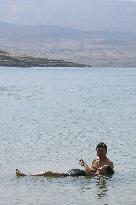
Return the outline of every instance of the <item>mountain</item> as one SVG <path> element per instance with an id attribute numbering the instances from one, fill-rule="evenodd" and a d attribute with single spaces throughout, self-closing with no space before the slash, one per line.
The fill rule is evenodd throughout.
<path id="1" fill-rule="evenodd" d="M 12 1 L 8 0 L 1 1 L 0 12 L 0 50 L 7 51 L 16 56 L 32 56 L 38 58 L 43 58 L 70 61 L 83 64 L 95 66 L 118 67 L 136 67 L 136 20 L 136 1 L 114 0 L 57 0 L 16 0 Z"/>
<path id="2" fill-rule="evenodd" d="M 33 67 L 86 67 L 86 65 L 74 63 L 75 62 L 70 62 L 62 60 L 49 59 L 45 58 L 39 58 L 28 56 L 19 56 L 13 55 L 7 52 L 0 50 L 0 66 L 9 67 L 28 67 L 26 68 Z"/>
<path id="3" fill-rule="evenodd" d="M 136 67 L 136 61 L 135 63 L 136 55 L 136 33 L 132 32 L 102 31 L 85 31 L 77 29 L 72 29 L 67 27 L 55 26 L 26 25 L 20 25 L 8 23 L 0 22 L 0 49 L 11 53 L 11 55 L 16 56 L 32 56 L 38 58 L 54 59 L 59 60 L 64 60 L 68 62 L 74 62 L 80 64 L 95 66 L 114 67 Z"/>
<path id="4" fill-rule="evenodd" d="M 136 39 L 136 34 L 135 32 L 131 32 L 125 31 L 126 32 L 108 31 L 85 31 L 77 29 L 74 29 L 66 27 L 59 26 L 33 25 L 20 25 L 2 22 L 0 22 L 0 38 L 5 39 L 9 39 L 13 40 L 14 39 L 22 41 L 22 40 L 26 41 L 30 40 L 29 41 L 37 40 L 44 41 L 48 39 L 94 39 L 113 40 L 127 40 L 132 39 L 130 40 Z"/>

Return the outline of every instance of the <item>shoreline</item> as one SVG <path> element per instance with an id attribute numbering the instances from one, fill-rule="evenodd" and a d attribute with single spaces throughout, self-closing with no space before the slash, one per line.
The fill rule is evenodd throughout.
<path id="1" fill-rule="evenodd" d="M 91 65 L 87 65 L 73 62 L 74 61 L 68 61 L 61 59 L 63 60 L 50 59 L 41 57 L 25 56 L 19 56 L 13 55 L 9 53 L 4 51 L 0 51 L 0 66 L 3 67 L 20 67 L 24 68 L 39 67 L 91 67 Z"/>
<path id="2" fill-rule="evenodd" d="M 68 68 L 72 67 L 81 68 L 96 68 L 100 69 L 105 68 L 125 68 L 136 68 L 136 65 L 134 64 L 130 64 L 129 66 L 128 62 L 126 65 L 120 63 L 117 65 L 113 63 L 113 65 L 109 64 L 103 64 L 99 65 L 92 64 L 92 65 L 81 63 L 77 63 L 73 61 L 69 61 L 62 59 L 53 59 L 41 57 L 28 56 L 20 55 L 13 54 L 5 51 L 0 50 L 0 67 L 19 68 L 32 68 L 37 67 L 42 68 Z"/>

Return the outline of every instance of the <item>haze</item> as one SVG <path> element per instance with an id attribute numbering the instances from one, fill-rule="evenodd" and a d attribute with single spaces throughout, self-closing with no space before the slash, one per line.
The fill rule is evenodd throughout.
<path id="1" fill-rule="evenodd" d="M 83 30 L 106 30 L 136 32 L 136 0 L 131 1 L 111 0 L 84 0 L 86 1 L 80 0 L 0 0 L 0 21 L 15 23 L 19 24 L 48 25 L 54 25 L 63 26 L 82 29 Z"/>

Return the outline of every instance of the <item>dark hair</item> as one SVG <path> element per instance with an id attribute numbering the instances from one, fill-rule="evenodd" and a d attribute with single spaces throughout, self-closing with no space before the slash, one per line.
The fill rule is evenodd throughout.
<path id="1" fill-rule="evenodd" d="M 111 175 L 114 174 L 114 170 L 109 166 L 106 168 L 107 174 L 107 175 Z"/>
<path id="2" fill-rule="evenodd" d="M 104 143 L 102 142 L 100 143 L 96 146 L 96 151 L 98 147 L 99 149 L 101 147 L 105 149 L 107 153 L 107 145 Z"/>

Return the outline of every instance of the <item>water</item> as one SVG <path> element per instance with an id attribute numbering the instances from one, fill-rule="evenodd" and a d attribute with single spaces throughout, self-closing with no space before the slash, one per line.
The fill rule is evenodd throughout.
<path id="1" fill-rule="evenodd" d="M 0 170 L 0 205 L 14 205 L 35 204 L 58 205 L 63 204 L 68 205 L 93 204 L 132 205 L 136 204 L 136 199 L 135 195 L 136 191 L 136 176 L 135 172 L 136 168 L 136 156 L 135 152 L 136 142 L 136 69 L 80 69 L 76 68 L 54 69 L 34 68 L 30 69 L 4 68 L 0 68 Z M 32 177 L 16 178 L 15 173 L 16 167 L 27 173 L 39 172 L 43 170 L 62 171 L 66 171 L 72 168 L 80 168 L 78 161 L 81 157 L 91 164 L 96 155 L 95 148 L 98 142 L 104 141 L 108 146 L 108 156 L 114 161 L 115 169 L 115 174 L 110 178 L 106 177 L 84 178 L 86 177 L 72 178 L 73 177 L 61 178 Z"/>

